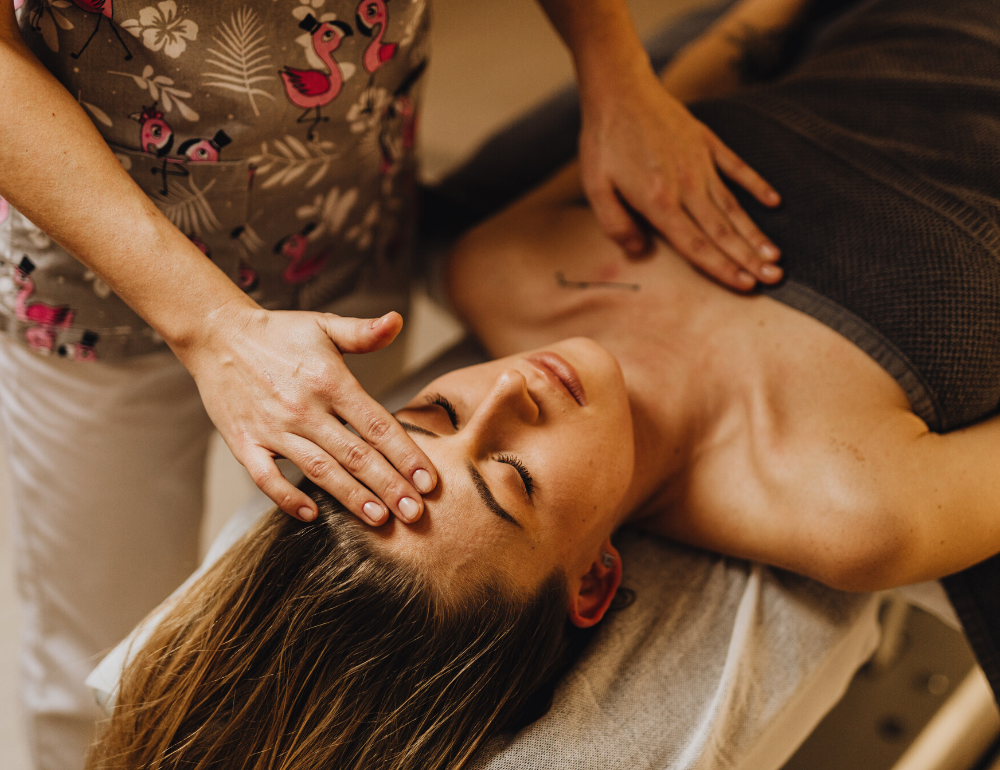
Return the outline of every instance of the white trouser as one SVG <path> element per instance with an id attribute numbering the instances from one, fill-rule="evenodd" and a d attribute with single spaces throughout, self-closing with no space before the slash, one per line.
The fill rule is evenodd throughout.
<path id="1" fill-rule="evenodd" d="M 206 452 L 212 428 L 191 377 L 171 353 L 151 354 L 122 364 L 80 363 L 41 357 L 0 338 L 0 420 L 8 454 L 12 497 L 12 532 L 23 628 L 21 664 L 22 694 L 35 766 L 41 770 L 79 770 L 98 712 L 84 680 L 99 658 L 181 582 L 195 566 L 203 505 Z"/>

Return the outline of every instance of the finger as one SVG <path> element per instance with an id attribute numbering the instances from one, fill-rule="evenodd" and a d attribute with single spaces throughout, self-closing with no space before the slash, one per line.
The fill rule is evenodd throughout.
<path id="1" fill-rule="evenodd" d="M 403 320 L 399 313 L 393 311 L 377 319 L 364 319 L 343 317 L 332 314 L 322 314 L 317 317 L 322 328 L 341 352 L 357 354 L 373 352 L 386 346 L 394 340 L 402 328 Z"/>
<path id="2" fill-rule="evenodd" d="M 649 247 L 649 239 L 613 189 L 608 186 L 600 186 L 586 191 L 594 213 L 603 232 L 631 255 L 640 256 L 646 253 Z"/>
<path id="3" fill-rule="evenodd" d="M 317 514 L 316 504 L 311 498 L 292 484 L 283 476 L 275 463 L 273 454 L 262 447 L 257 447 L 245 456 L 237 458 L 245 467 L 258 488 L 282 510 L 293 517 L 305 522 L 313 521 Z"/>
<path id="4" fill-rule="evenodd" d="M 288 435 L 283 442 L 283 454 L 299 468 L 306 477 L 335 497 L 346 509 L 367 523 L 378 526 L 388 520 L 388 510 L 375 494 L 361 483 L 325 451 L 311 441 L 299 436 Z"/>
<path id="5" fill-rule="evenodd" d="M 401 520 L 409 524 L 418 520 L 423 510 L 422 500 L 416 489 L 404 479 L 381 453 L 332 419 L 326 422 L 324 428 L 305 436 L 303 440 L 308 439 L 310 454 L 303 461 L 313 464 L 311 468 L 299 466 L 307 476 L 328 490 L 328 484 L 346 484 L 340 477 L 341 473 L 349 475 L 353 484 L 364 487 L 369 496 L 367 500 L 379 499 Z M 363 510 L 365 501 L 359 501 L 358 510 Z"/>
<path id="6" fill-rule="evenodd" d="M 718 207 L 738 234 L 750 245 L 757 257 L 752 265 L 744 265 L 759 279 L 770 284 L 781 279 L 782 269 L 773 262 L 780 257 L 780 251 L 767 237 L 739 205 L 735 198 L 720 180 L 716 180 L 710 187 L 713 199 Z"/>
<path id="7" fill-rule="evenodd" d="M 755 284 L 755 278 L 732 259 L 717 248 L 706 235 L 690 218 L 686 211 L 675 209 L 667 213 L 661 231 L 679 253 L 704 272 L 730 287 L 740 290 L 750 290 Z"/>
<path id="8" fill-rule="evenodd" d="M 433 464 L 392 415 L 366 393 L 353 377 L 331 385 L 331 410 L 353 427 L 364 444 L 377 450 L 398 472 L 407 487 L 406 496 L 421 502 L 418 492 L 425 494 L 431 492 L 438 484 L 438 476 Z M 383 486 L 372 488 L 391 508 L 396 504 L 392 499 L 382 496 Z M 330 452 L 350 471 L 351 465 L 335 453 Z M 357 438 L 341 428 L 344 434 L 351 436 L 352 441 Z M 328 451 L 332 449 L 324 444 Z"/>
<path id="9" fill-rule="evenodd" d="M 690 200 L 685 202 L 685 206 L 698 227 L 709 236 L 715 246 L 731 260 L 755 276 L 760 277 L 762 271 L 768 273 L 764 268 L 773 266 L 765 262 L 751 244 L 744 239 L 734 228 L 723 212 L 717 207 L 708 190 L 703 190 L 700 195 L 692 196 Z"/>
<path id="10" fill-rule="evenodd" d="M 752 168 L 716 137 L 712 135 L 712 147 L 713 159 L 717 167 L 728 177 L 750 192 L 763 205 L 773 207 L 780 204 L 781 198 L 777 191 L 768 183 Z"/>

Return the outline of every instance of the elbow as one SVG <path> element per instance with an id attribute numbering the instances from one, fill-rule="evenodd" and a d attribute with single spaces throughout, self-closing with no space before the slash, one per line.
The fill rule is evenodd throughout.
<path id="1" fill-rule="evenodd" d="M 809 570 L 810 576 L 835 589 L 853 592 L 868 592 L 888 589 L 915 582 L 913 530 L 904 518 L 893 513 L 883 511 L 866 515 L 838 516 L 842 523 L 831 527 L 813 552 L 816 556 Z"/>

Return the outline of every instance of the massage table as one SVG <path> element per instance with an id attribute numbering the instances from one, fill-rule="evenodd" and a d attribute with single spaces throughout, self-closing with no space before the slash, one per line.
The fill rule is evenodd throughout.
<path id="1" fill-rule="evenodd" d="M 611 611 L 577 661 L 556 687 L 552 705 L 545 715 L 516 734 L 495 740 L 476 760 L 475 770 L 578 770 L 585 767 L 606 770 L 693 770 L 697 768 L 739 768 L 773 770 L 780 768 L 845 691 L 852 677 L 876 649 L 880 638 L 879 610 L 887 594 L 840 592 L 788 572 L 683 546 L 627 528 L 615 538 L 624 566 L 623 585 L 634 598 L 627 606 Z M 87 680 L 100 702 L 109 710 L 128 651 L 140 645 L 167 607 L 273 505 L 259 492 L 221 529 L 199 570 L 103 660 Z M 427 382 L 447 370 L 483 360 L 477 348 L 466 341 L 445 353 L 382 399 L 389 410 L 399 409 Z M 914 600 L 947 617 L 948 605 L 938 583 L 914 588 Z"/>

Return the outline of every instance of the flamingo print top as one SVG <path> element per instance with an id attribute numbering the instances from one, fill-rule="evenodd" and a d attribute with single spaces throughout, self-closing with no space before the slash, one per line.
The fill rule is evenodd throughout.
<path id="1" fill-rule="evenodd" d="M 261 305 L 274 309 L 318 309 L 372 316 L 408 306 L 415 129 L 427 52 L 427 0 L 76 0 L 22 0 L 17 11 L 22 37 L 42 62 L 76 98 L 133 179 L 175 225 Z M 0 330 L 39 353 L 78 361 L 113 360 L 163 349 L 160 338 L 102 282 L 0 197 Z"/>

